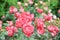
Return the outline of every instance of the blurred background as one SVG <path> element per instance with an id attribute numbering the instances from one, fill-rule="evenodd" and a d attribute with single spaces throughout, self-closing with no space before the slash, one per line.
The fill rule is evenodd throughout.
<path id="1" fill-rule="evenodd" d="M 7 14 L 8 11 L 10 6 L 14 5 L 14 6 L 18 7 L 17 2 L 21 1 L 20 2 L 22 3 L 23 6 L 25 2 L 26 4 L 27 2 L 27 0 L 4 0 L 0 0 L 0 16 Z M 42 0 L 42 1 L 46 2 L 47 6 L 51 9 L 52 9 L 53 14 L 57 15 L 59 18 L 60 16 L 59 17 L 60 13 L 59 15 L 57 11 L 60 9 L 60 0 Z M 39 4 L 39 2 L 40 0 L 33 0 L 34 1 L 34 5 L 33 3 L 32 6 L 33 8 L 35 3 L 38 4 Z M 39 6 L 41 5 L 37 5 Z"/>

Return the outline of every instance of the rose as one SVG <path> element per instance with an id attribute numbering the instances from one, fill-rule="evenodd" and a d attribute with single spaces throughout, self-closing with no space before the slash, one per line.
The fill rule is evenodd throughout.
<path id="1" fill-rule="evenodd" d="M 57 27 L 53 25 L 49 25 L 47 28 L 50 33 L 51 31 L 51 35 L 54 36 L 59 32 L 59 31 L 58 27 Z"/>
<path id="2" fill-rule="evenodd" d="M 33 34 L 34 30 L 34 26 L 30 24 L 27 23 L 23 25 L 23 32 L 25 35 L 25 36 L 29 37 Z"/>
<path id="3" fill-rule="evenodd" d="M 38 33 L 40 34 L 44 34 L 45 32 L 44 27 L 44 23 L 43 19 L 41 19 L 37 18 L 36 20 L 35 18 L 36 28 Z"/>
<path id="4" fill-rule="evenodd" d="M 13 26 L 7 26 L 6 29 L 8 33 L 8 36 L 13 36 L 14 34 L 14 33 L 18 32 L 17 28 Z"/>
<path id="5" fill-rule="evenodd" d="M 43 10 L 38 8 L 36 11 L 39 13 L 42 13 L 43 11 Z"/>
<path id="6" fill-rule="evenodd" d="M 18 11 L 16 7 L 15 6 L 11 6 L 9 10 L 10 14 L 16 13 Z"/>

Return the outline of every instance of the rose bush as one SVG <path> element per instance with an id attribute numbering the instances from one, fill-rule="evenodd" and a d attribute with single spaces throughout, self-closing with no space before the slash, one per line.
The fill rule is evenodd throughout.
<path id="1" fill-rule="evenodd" d="M 1 18 L 0 23 L 0 40 L 56 40 L 56 39 L 58 40 L 60 37 L 58 39 L 56 38 L 59 36 L 60 30 L 60 26 L 59 28 L 60 24 L 60 20 L 57 16 L 52 13 L 52 11 L 54 10 L 50 9 L 49 5 L 50 6 L 47 2 L 41 1 L 37 2 L 33 0 L 28 0 L 24 1 L 24 3 L 20 2 L 17 2 L 16 6 L 18 3 L 18 6 L 17 7 L 13 5 L 14 6 L 10 6 L 9 10 L 5 16 L 4 14 Z M 59 14 L 60 10 L 57 11 Z M 39 5 L 39 6 L 38 7 L 38 5 Z"/>

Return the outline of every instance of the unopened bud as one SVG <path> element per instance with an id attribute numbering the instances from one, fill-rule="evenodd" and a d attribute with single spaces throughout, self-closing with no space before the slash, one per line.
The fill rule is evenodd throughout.
<path id="1" fill-rule="evenodd" d="M 20 7 L 21 3 L 21 2 L 17 2 L 17 3 Z"/>
<path id="2" fill-rule="evenodd" d="M 42 4 L 43 4 L 43 1 L 38 1 Z"/>
<path id="3" fill-rule="evenodd" d="M 28 3 L 25 3 L 24 6 L 28 6 Z"/>

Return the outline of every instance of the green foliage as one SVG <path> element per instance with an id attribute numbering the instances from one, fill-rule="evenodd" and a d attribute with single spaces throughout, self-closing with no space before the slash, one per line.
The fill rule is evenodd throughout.
<path id="1" fill-rule="evenodd" d="M 60 33 L 56 34 L 58 35 L 52 40 L 60 40 Z"/>
<path id="2" fill-rule="evenodd" d="M 17 0 L 1 0 L 0 3 L 0 16 L 7 14 L 7 10 L 8 11 L 10 6 L 15 5 L 13 6 L 17 6 Z"/>

